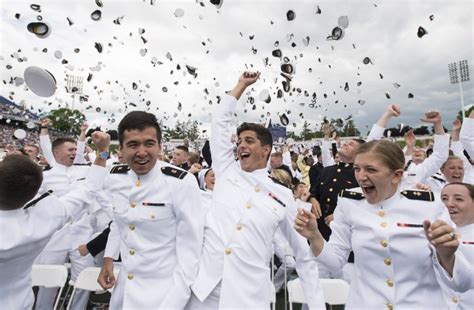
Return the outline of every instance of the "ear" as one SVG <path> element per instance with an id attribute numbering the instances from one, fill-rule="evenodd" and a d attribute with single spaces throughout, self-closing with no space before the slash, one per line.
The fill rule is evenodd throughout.
<path id="1" fill-rule="evenodd" d="M 264 154 L 266 157 L 270 155 L 272 148 L 270 145 L 265 145 L 264 147 L 263 145 L 263 150 Z"/>
<path id="2" fill-rule="evenodd" d="M 392 179 L 392 183 L 396 184 L 400 183 L 403 177 L 404 171 L 403 169 L 397 169 L 394 173 L 394 175 Z"/>

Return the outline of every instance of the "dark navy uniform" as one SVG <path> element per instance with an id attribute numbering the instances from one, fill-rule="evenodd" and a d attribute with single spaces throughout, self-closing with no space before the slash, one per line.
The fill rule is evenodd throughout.
<path id="1" fill-rule="evenodd" d="M 324 219 L 327 216 L 333 214 L 337 205 L 338 195 L 341 190 L 353 188 L 358 186 L 355 176 L 352 163 L 341 163 L 332 166 L 324 167 L 321 172 L 318 180 L 314 186 L 312 186 L 311 190 L 312 195 L 316 197 L 320 204 L 322 213 L 322 217 L 318 221 L 318 227 L 325 240 L 328 240 L 332 230 L 325 224 Z"/>

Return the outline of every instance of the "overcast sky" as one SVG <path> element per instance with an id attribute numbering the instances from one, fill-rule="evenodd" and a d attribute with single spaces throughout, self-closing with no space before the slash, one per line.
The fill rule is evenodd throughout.
<path id="1" fill-rule="evenodd" d="M 262 71 L 261 79 L 249 94 L 255 98 L 254 106 L 243 97 L 238 112 L 239 120 L 263 122 L 270 116 L 273 122 L 279 122 L 279 115 L 286 114 L 290 122 L 287 129 L 299 131 L 304 120 L 309 120 L 313 130 L 323 117 L 345 118 L 351 115 L 362 132 L 375 121 L 391 102 L 401 105 L 402 116 L 389 125 L 400 123 L 418 126 L 423 112 L 434 109 L 441 111 L 448 128 L 460 107 L 459 87 L 449 82 L 448 63 L 467 59 L 472 73 L 473 59 L 473 0 L 406 1 L 396 0 L 321 1 L 225 0 L 219 10 L 208 1 L 185 0 L 179 1 L 151 0 L 102 0 L 103 8 L 98 7 L 95 0 L 46 0 L 40 1 L 0 0 L 1 22 L 0 40 L 1 48 L 0 62 L 1 68 L 1 94 L 34 109 L 44 111 L 73 104 L 73 99 L 65 90 L 66 73 L 85 77 L 92 73 L 92 80 L 83 84 L 83 95 L 89 95 L 89 101 L 81 103 L 76 95 L 75 107 L 85 113 L 91 125 L 102 124 L 104 128 L 114 128 L 125 112 L 137 109 L 152 111 L 170 127 L 177 120 L 197 119 L 205 130 L 209 127 L 210 113 L 218 95 L 232 88 L 242 71 L 248 69 Z M 51 72 L 57 80 L 57 91 L 49 98 L 39 97 L 22 85 L 9 84 L 11 78 L 21 77 L 28 66 L 38 66 Z M 278 48 L 295 68 L 290 90 L 277 99 L 277 90 L 283 89 L 280 65 L 284 60 L 271 55 Z M 46 38 L 38 38 L 27 30 L 28 23 L 36 21 L 39 14 L 51 26 L 51 34 Z M 350 21 L 341 40 L 326 40 L 342 15 Z M 474 90 L 472 78 L 463 84 L 465 106 L 473 104 Z M 92 21 L 91 13 L 98 9 L 102 13 L 100 21 Z M 416 35 L 420 25 L 428 32 L 421 39 Z M 270 92 L 271 103 L 264 103 L 261 94 Z M 186 65 L 196 68 L 196 78 L 187 72 Z M 29 8 L 32 3 L 41 5 L 41 13 Z M 101 54 L 95 47 L 96 41 L 104 46 Z M 287 13 L 291 9 L 295 18 L 288 22 Z M 369 57 L 372 63 L 363 64 L 364 57 Z M 120 25 L 112 22 L 120 17 Z M 318 5 L 322 13 L 316 15 Z M 313 92 L 317 100 L 312 102 Z M 410 92 L 415 98 L 407 98 Z M 70 26 L 67 17 L 74 23 Z"/>

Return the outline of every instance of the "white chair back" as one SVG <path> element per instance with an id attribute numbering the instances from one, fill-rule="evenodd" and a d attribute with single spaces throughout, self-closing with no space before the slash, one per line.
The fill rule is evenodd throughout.
<path id="1" fill-rule="evenodd" d="M 68 271 L 66 267 L 62 265 L 33 265 L 32 270 L 32 286 L 40 286 L 49 288 L 58 287 L 60 288 L 53 309 L 56 309 L 61 295 L 68 276 Z"/>
<path id="2" fill-rule="evenodd" d="M 349 292 L 350 286 L 347 282 L 341 279 L 320 279 L 320 283 L 323 291 L 323 295 L 326 303 L 333 305 L 341 305 L 346 304 Z"/>
<path id="3" fill-rule="evenodd" d="M 332 305 L 343 305 L 346 303 L 349 292 L 350 285 L 346 281 L 339 279 L 320 279 L 321 289 L 322 287 L 325 303 Z M 292 310 L 292 303 L 306 303 L 304 292 L 299 279 L 295 279 L 287 282 L 289 308 Z"/>
<path id="4" fill-rule="evenodd" d="M 88 267 L 81 271 L 74 284 L 74 288 L 72 292 L 66 309 L 69 310 L 72 304 L 73 299 L 76 289 L 80 289 L 90 291 L 103 291 L 103 288 L 99 284 L 97 279 L 102 268 L 96 267 Z M 115 278 L 117 279 L 118 272 L 115 268 L 114 273 Z M 112 289 L 108 291 L 112 292 Z"/>

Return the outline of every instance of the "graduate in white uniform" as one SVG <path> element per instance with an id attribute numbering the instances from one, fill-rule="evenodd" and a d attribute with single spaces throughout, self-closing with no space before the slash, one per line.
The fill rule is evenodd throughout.
<path id="1" fill-rule="evenodd" d="M 210 145 L 213 159 L 212 165 L 216 178 L 211 209 L 206 215 L 203 252 L 196 280 L 192 286 L 193 295 L 186 309 L 268 309 L 272 296 L 269 265 L 272 253 L 272 242 L 275 232 L 278 227 L 289 242 L 296 256 L 296 268 L 301 277 L 301 281 L 310 309 L 324 309 L 324 302 L 319 283 L 318 268 L 305 239 L 298 235 L 293 228 L 293 221 L 297 210 L 291 191 L 287 188 L 270 180 L 267 169 L 267 163 L 272 147 L 272 138 L 268 130 L 259 124 L 245 123 L 238 128 L 237 159 L 234 155 L 234 144 L 229 140 L 233 132 L 232 123 L 237 102 L 247 87 L 256 82 L 260 74 L 246 72 L 239 79 L 238 83 L 229 94 L 223 96 L 213 115 Z"/>
<path id="2" fill-rule="evenodd" d="M 457 233 L 460 243 L 460 249 L 466 257 L 467 261 L 471 263 L 471 277 L 474 277 L 474 266 L 472 265 L 474 261 L 474 185 L 465 183 L 450 183 L 444 187 L 441 193 L 441 199 L 448 210 L 452 220 L 457 226 Z M 465 310 L 470 309 L 474 309 L 474 288 L 464 293 L 457 293 L 451 290 L 445 290 L 447 301 L 451 309 L 460 309 Z"/>
<path id="3" fill-rule="evenodd" d="M 462 125 L 460 133 L 460 142 L 461 140 L 462 145 L 467 152 L 471 159 L 473 159 L 474 157 L 474 109 L 472 112 L 471 110 L 469 117 L 465 118 Z"/>
<path id="4" fill-rule="evenodd" d="M 331 228 L 333 233 L 327 243 L 318 231 L 314 215 L 303 209 L 299 211 L 294 227 L 310 241 L 312 250 L 319 263 L 331 268 L 338 269 L 345 263 L 351 249 L 355 254 L 354 275 L 345 309 L 446 309 L 448 305 L 443 297 L 441 287 L 447 285 L 464 291 L 467 287 L 456 287 L 460 284 L 451 276 L 466 266 L 466 258 L 457 249 L 459 244 L 450 221 L 448 213 L 440 201 L 434 201 L 434 193 L 417 191 L 401 190 L 400 185 L 403 175 L 404 155 L 398 144 L 387 141 L 371 141 L 361 146 L 356 153 L 354 164 L 355 175 L 363 193 L 350 190 L 341 191 Z"/>
<path id="5" fill-rule="evenodd" d="M 90 168 L 88 164 L 77 163 L 78 153 L 83 152 L 85 136 L 85 128 L 82 128 L 79 143 L 73 138 L 58 138 L 51 143 L 48 131 L 49 119 L 43 119 L 42 124 L 40 138 L 41 147 L 51 167 L 43 175 L 44 179 L 41 187 L 38 192 L 40 195 L 50 190 L 54 191 L 57 196 L 66 194 L 83 182 Z M 94 266 L 94 259 L 90 256 L 82 257 L 78 250 L 79 246 L 91 239 L 93 232 L 91 211 L 87 211 L 79 218 L 65 224 L 62 229 L 56 232 L 42 252 L 35 260 L 35 264 L 63 264 L 69 260 L 71 264 L 71 280 L 75 281 L 81 271 L 88 267 Z M 52 288 L 40 287 L 35 306 L 36 310 L 49 310 L 53 307 L 58 288 Z M 78 310 L 85 309 L 88 301 L 89 292 L 84 290 L 78 290 L 74 297 L 71 309 Z M 89 205 L 91 210 L 95 200 L 91 200 Z M 109 152 L 103 154 L 107 158 Z"/>
<path id="6" fill-rule="evenodd" d="M 64 226 L 66 222 L 81 215 L 89 201 L 93 199 L 97 190 L 101 188 L 106 175 L 105 160 L 97 158 L 88 175 L 86 181 L 67 194 L 57 198 L 54 192 L 48 192 L 33 201 L 27 202 L 35 196 L 43 181 L 41 167 L 23 155 L 13 155 L 5 158 L 0 164 L 0 305 L 1 309 L 31 309 L 34 301 L 31 278 L 32 265 L 36 257 L 41 253 L 53 234 Z M 107 134 L 98 132 L 92 136 L 99 151 L 108 151 L 110 138 Z"/>
<path id="7" fill-rule="evenodd" d="M 113 219 L 104 256 L 104 263 L 98 281 L 105 288 L 110 288 L 115 285 L 110 304 L 110 309 L 183 309 L 191 294 L 190 286 L 196 277 L 203 239 L 204 213 L 201 206 L 199 189 L 194 175 L 174 166 L 158 160 L 161 150 L 161 130 L 154 114 L 139 111 L 134 111 L 127 114 L 118 125 L 119 141 L 122 155 L 127 164 L 114 167 L 111 172 L 104 188 L 105 196 L 112 204 L 101 206 L 111 211 Z M 113 273 L 113 260 L 118 258 L 120 253 L 121 260 L 120 272 L 116 282 Z"/>

